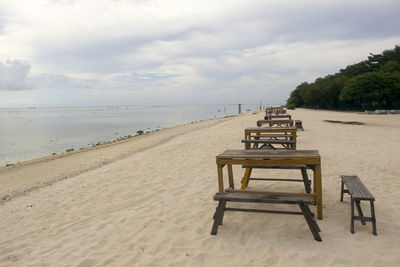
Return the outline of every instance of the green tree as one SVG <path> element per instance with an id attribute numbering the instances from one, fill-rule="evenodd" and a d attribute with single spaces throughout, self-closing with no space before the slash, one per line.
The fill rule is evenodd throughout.
<path id="1" fill-rule="evenodd" d="M 400 62 L 395 60 L 390 60 L 385 63 L 385 64 L 380 67 L 380 71 L 383 72 L 400 72 Z"/>
<path id="2" fill-rule="evenodd" d="M 339 73 L 318 78 L 312 83 L 303 82 L 292 91 L 287 102 L 288 107 L 307 107 L 329 109 L 337 109 L 341 108 L 352 109 L 394 108 L 400 108 L 400 46 L 396 45 L 394 49 L 384 51 L 380 54 L 369 54 L 368 59 L 352 65 L 340 70 Z"/>
<path id="3" fill-rule="evenodd" d="M 293 109 L 297 107 L 300 107 L 304 105 L 304 101 L 301 96 L 300 93 L 300 91 L 304 88 L 308 86 L 308 84 L 309 83 L 305 82 L 296 87 L 296 89 L 292 91 L 288 100 L 287 101 L 287 107 Z"/>
<path id="4" fill-rule="evenodd" d="M 344 86 L 340 96 L 340 99 L 351 106 L 358 108 L 366 109 L 387 108 L 391 108 L 399 102 L 400 90 L 400 75 L 395 73 L 371 72 L 357 76 Z"/>

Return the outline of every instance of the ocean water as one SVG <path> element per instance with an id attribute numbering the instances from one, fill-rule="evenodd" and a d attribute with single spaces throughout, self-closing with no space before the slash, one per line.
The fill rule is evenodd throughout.
<path id="1" fill-rule="evenodd" d="M 145 132 L 197 121 L 238 114 L 238 105 L 182 105 L 178 106 L 147 106 L 113 107 L 62 108 L 26 108 L 0 109 L 0 166 L 58 153 L 64 152 L 68 149 L 76 149 L 94 145 L 100 142 L 106 142 L 130 135 L 135 135 L 137 131 L 141 130 Z M 260 110 L 260 105 L 242 105 L 242 113 Z"/>

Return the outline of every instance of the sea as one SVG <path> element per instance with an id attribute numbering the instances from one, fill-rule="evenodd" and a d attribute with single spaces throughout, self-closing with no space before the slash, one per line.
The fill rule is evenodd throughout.
<path id="1" fill-rule="evenodd" d="M 222 104 L 220 105 L 170 105 L 136 106 L 88 107 L 75 107 L 41 108 L 37 107 L 23 108 L 0 108 L 0 166 L 6 165 L 50 155 L 54 153 L 61 153 L 73 149 L 77 149 L 136 135 L 138 131 L 149 132 L 188 123 L 234 115 L 238 114 L 238 104 Z M 241 113 L 260 111 L 260 104 L 241 104 Z"/>

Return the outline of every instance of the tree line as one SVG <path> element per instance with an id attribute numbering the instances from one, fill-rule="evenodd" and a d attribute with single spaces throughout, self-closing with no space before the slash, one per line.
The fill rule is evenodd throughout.
<path id="1" fill-rule="evenodd" d="M 318 78 L 313 83 L 304 82 L 297 86 L 291 93 L 287 103 L 287 108 L 304 107 L 337 110 L 363 110 L 386 109 L 400 109 L 400 46 L 396 45 L 394 49 L 384 51 L 380 54 L 370 54 L 367 60 L 348 66 L 337 73 Z"/>

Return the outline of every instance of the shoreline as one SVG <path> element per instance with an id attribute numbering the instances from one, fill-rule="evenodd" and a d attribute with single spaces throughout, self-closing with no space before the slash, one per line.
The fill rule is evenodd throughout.
<path id="1" fill-rule="evenodd" d="M 5 109 L 2 114 L 2 123 L 5 128 L 0 135 L 3 140 L 3 153 L 0 153 L 0 163 L 1 167 L 52 155 L 80 149 L 124 139 L 145 132 L 150 132 L 204 120 L 215 119 L 237 114 L 232 105 L 216 105 L 142 106 L 127 108 L 105 107 L 83 108 L 62 108 L 56 109 L 52 108 L 48 111 L 42 108 L 32 112 L 28 109 L 24 108 L 17 112 L 10 109 Z M 255 110 L 254 104 L 246 104 L 251 110 Z"/>
<path id="2" fill-rule="evenodd" d="M 250 112 L 246 113 L 232 115 L 227 115 L 223 117 L 219 118 L 213 118 L 190 122 L 173 126 L 160 128 L 154 130 L 146 131 L 138 130 L 144 133 L 141 134 L 129 135 L 117 138 L 113 140 L 109 141 L 99 142 L 93 145 L 83 146 L 85 147 L 67 149 L 63 152 L 59 153 L 54 153 L 31 159 L 18 161 L 13 163 L 9 163 L 0 166 L 0 172 L 4 170 L 15 168 L 31 164 L 38 162 L 60 158 L 94 149 L 106 147 L 110 145 L 114 145 L 126 142 L 132 141 L 132 139 L 151 134 L 165 130 L 171 129 L 182 126 L 199 123 L 206 121 L 223 119 L 227 118 L 234 117 L 246 114 L 252 114 L 260 112 Z"/>
<path id="3" fill-rule="evenodd" d="M 51 185 L 57 182 L 101 167 L 116 161 L 129 155 L 135 153 L 151 148 L 160 144 L 168 139 L 190 132 L 190 130 L 184 130 L 176 134 L 169 135 L 168 133 L 175 130 L 193 126 L 196 131 L 209 126 L 208 124 L 214 125 L 222 122 L 228 119 L 240 116 L 253 115 L 260 112 L 253 112 L 234 115 L 228 115 L 221 118 L 214 118 L 192 122 L 151 131 L 118 140 L 118 139 L 111 141 L 57 154 L 45 156 L 2 166 L 0 166 L 0 181 L 3 185 L 0 190 L 0 205 L 5 203 L 16 197 L 21 196 L 27 193 L 40 188 Z M 107 153 L 107 149 L 114 149 L 129 144 L 134 147 L 137 143 L 152 137 L 156 139 L 158 135 L 168 135 L 160 140 L 156 144 L 129 151 L 115 153 L 110 157 L 105 160 L 101 159 L 90 163 L 85 168 L 81 168 L 75 164 L 75 167 L 66 172 L 60 170 L 47 175 L 43 179 L 32 178 L 28 178 L 26 183 L 24 183 L 23 189 L 18 186 L 11 189 L 7 188 L 3 183 L 10 184 L 11 177 L 6 177 L 13 173 L 17 173 L 24 168 L 30 168 L 35 169 L 36 165 L 57 164 L 57 160 L 68 160 L 68 158 L 80 155 L 87 153 L 91 153 L 95 157 L 103 153 Z M 79 162 L 79 164 L 84 164 L 84 162 Z"/>

